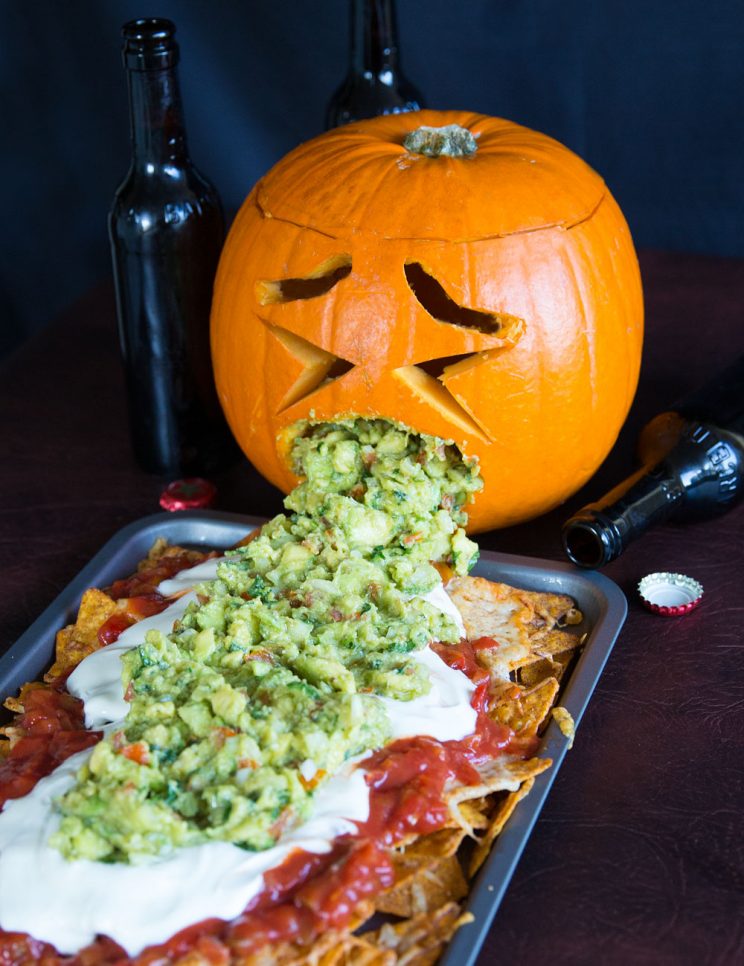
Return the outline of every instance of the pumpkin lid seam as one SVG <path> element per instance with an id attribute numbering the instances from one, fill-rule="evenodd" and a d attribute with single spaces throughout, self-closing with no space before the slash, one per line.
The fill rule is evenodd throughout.
<path id="1" fill-rule="evenodd" d="M 597 212 L 607 197 L 606 188 L 600 195 L 596 203 L 585 213 L 569 222 L 556 221 L 533 227 L 498 233 L 456 239 L 430 236 L 391 236 L 360 228 L 351 229 L 351 235 L 375 237 L 383 241 L 431 242 L 457 244 L 468 244 L 555 229 L 570 231 L 589 221 Z M 333 233 L 288 217 L 272 214 L 260 199 L 262 181 L 256 187 L 255 204 L 262 217 L 271 220 L 296 227 L 302 230 L 310 230 L 335 241 L 339 240 L 339 236 Z"/>

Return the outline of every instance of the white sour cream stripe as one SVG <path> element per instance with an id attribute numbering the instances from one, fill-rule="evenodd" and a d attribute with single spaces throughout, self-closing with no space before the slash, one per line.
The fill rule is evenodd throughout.
<path id="1" fill-rule="evenodd" d="M 477 714 L 470 703 L 474 688 L 472 682 L 460 671 L 451 668 L 429 647 L 416 654 L 417 661 L 428 669 L 431 686 L 427 694 L 405 702 L 381 697 L 391 723 L 393 740 L 423 735 L 432 737 L 440 741 L 457 740 L 471 734 L 475 730 Z"/>
<path id="2" fill-rule="evenodd" d="M 62 954 L 75 953 L 101 934 L 109 936 L 133 956 L 149 945 L 163 942 L 179 930 L 207 918 L 231 919 L 239 915 L 263 886 L 263 873 L 280 864 L 295 847 L 316 853 L 328 852 L 337 836 L 356 831 L 355 822 L 365 822 L 369 813 L 369 792 L 362 770 L 353 770 L 353 762 L 318 788 L 309 820 L 283 835 L 277 846 L 262 852 L 249 852 L 229 843 L 211 843 L 180 850 L 141 864 L 103 863 L 67 860 L 47 843 L 60 821 L 53 802 L 74 784 L 76 774 L 90 750 L 69 758 L 22 799 L 8 802 L 0 816 L 0 923 L 5 930 L 24 932 L 54 945 Z M 473 732 L 477 716 L 469 704 L 474 687 L 464 674 L 449 667 L 429 648 L 415 656 L 430 671 L 430 693 L 406 703 L 383 698 L 391 723 L 393 739 L 425 735 L 441 740 L 457 740 Z M 123 720 L 128 709 L 121 682 L 121 653 L 141 644 L 150 628 L 168 633 L 196 594 L 186 593 L 161 613 L 129 627 L 116 642 L 86 658 L 68 680 L 69 691 L 84 700 L 86 725 L 94 729 Z M 215 576 L 218 560 L 211 559 L 160 584 L 158 590 L 165 595 L 180 593 Z M 424 596 L 431 604 L 454 618 L 462 628 L 462 618 L 442 587 Z"/>
<path id="3" fill-rule="evenodd" d="M 61 821 L 52 804 L 74 784 L 76 775 L 89 752 L 81 752 L 67 760 L 23 798 L 8 802 L 0 817 L 0 921 L 5 930 L 26 932 L 53 945 L 62 953 L 75 953 L 101 934 L 109 936 L 134 957 L 146 946 L 162 942 L 186 927 L 207 918 L 231 919 L 239 915 L 263 886 L 263 873 L 281 863 L 295 847 L 316 853 L 328 852 L 335 837 L 357 831 L 352 820 L 365 821 L 369 813 L 368 789 L 361 770 L 335 776 L 317 790 L 313 815 L 307 822 L 282 838 L 281 843 L 263 852 L 249 852 L 229 843 L 211 843 L 179 850 L 145 864 L 103 863 L 86 860 L 69 861 L 46 843 Z"/>
<path id="4" fill-rule="evenodd" d="M 218 557 L 208 559 L 190 568 L 178 572 L 174 577 L 164 580 L 157 586 L 157 592 L 166 598 L 190 590 L 198 584 L 217 578 L 217 567 L 225 558 Z"/>
<path id="5" fill-rule="evenodd" d="M 165 634 L 171 633 L 176 621 L 182 617 L 190 603 L 198 598 L 195 592 L 190 592 L 180 597 L 162 612 L 146 618 L 127 628 L 115 642 L 91 654 L 83 660 L 68 678 L 67 687 L 70 693 L 83 701 L 86 728 L 97 730 L 112 722 L 120 721 L 125 718 L 130 706 L 123 696 L 121 657 L 124 653 L 143 644 L 147 633 L 152 630 L 158 630 Z"/>
<path id="6" fill-rule="evenodd" d="M 167 635 L 197 595 L 189 589 L 196 584 L 215 578 L 220 558 L 213 558 L 180 573 L 174 578 L 162 582 L 157 589 L 164 597 L 177 593 L 183 594 L 161 613 L 144 619 L 126 629 L 114 643 L 88 656 L 68 678 L 68 691 L 84 702 L 86 728 L 97 729 L 121 720 L 126 716 L 129 706 L 124 699 L 121 681 L 121 657 L 123 653 L 144 643 L 146 634 L 151 630 L 159 630 Z M 429 694 L 404 704 L 411 709 L 407 716 L 412 722 L 421 718 L 420 709 L 428 707 L 453 708 L 462 700 L 461 688 L 452 682 L 464 681 L 472 691 L 471 683 L 459 672 L 453 672 L 431 651 L 418 652 L 417 658 L 433 672 L 438 668 L 440 673 L 449 672 L 443 679 L 436 675 L 432 678 L 432 688 Z M 461 635 L 466 636 L 461 614 L 440 584 L 422 597 L 434 607 L 453 618 Z M 444 687 L 444 704 L 436 705 L 439 686 Z M 391 699 L 383 699 L 390 714 L 392 706 L 402 704 Z M 396 738 L 423 733 L 417 730 L 404 734 L 395 734 Z M 445 721 L 439 725 L 446 730 L 449 722 Z M 474 724 L 464 734 L 472 732 Z"/>

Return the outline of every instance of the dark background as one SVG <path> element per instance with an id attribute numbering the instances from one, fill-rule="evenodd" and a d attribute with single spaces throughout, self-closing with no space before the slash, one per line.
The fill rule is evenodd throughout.
<path id="1" fill-rule="evenodd" d="M 176 21 L 182 55 L 181 78 L 191 151 L 196 162 L 218 187 L 228 212 L 234 211 L 257 178 L 293 145 L 321 131 L 326 101 L 347 70 L 348 0 L 22 0 L 3 0 L 0 39 L 0 84 L 4 148 L 0 154 L 2 197 L 0 244 L 0 353 L 11 349 L 110 273 L 105 221 L 114 190 L 126 171 L 129 153 L 126 91 L 119 51 L 119 25 L 136 16 L 164 15 Z M 744 12 L 740 0 L 476 0 L 398 0 L 398 14 L 403 68 L 432 107 L 469 109 L 506 116 L 555 136 L 583 156 L 603 175 L 625 211 L 638 246 L 744 256 Z"/>

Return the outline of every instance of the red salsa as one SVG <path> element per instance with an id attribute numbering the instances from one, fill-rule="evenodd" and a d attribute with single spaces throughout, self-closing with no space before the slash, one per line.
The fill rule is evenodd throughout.
<path id="1" fill-rule="evenodd" d="M 411 835 L 421 835 L 441 829 L 450 819 L 445 795 L 448 782 L 480 784 L 478 765 L 504 754 L 524 756 L 534 753 L 536 742 L 517 739 L 510 729 L 485 714 L 490 674 L 476 663 L 475 652 L 498 645 L 489 638 L 453 646 L 432 645 L 445 663 L 464 672 L 476 685 L 471 702 L 477 713 L 476 731 L 462 740 L 443 742 L 426 737 L 399 740 L 370 756 L 363 764 L 370 791 L 370 816 L 356 835 L 340 838 L 329 853 L 317 855 L 297 850 L 282 864 L 264 875 L 264 888 L 240 916 L 228 923 L 212 919 L 185 929 L 162 945 L 150 947 L 133 960 L 138 964 L 170 964 L 191 951 L 215 966 L 224 966 L 234 957 L 247 956 L 269 943 L 288 941 L 310 943 L 325 930 L 343 928 L 351 919 L 357 904 L 394 884 L 394 872 L 387 848 Z M 0 767 L 0 801 L 26 794 L 40 778 L 71 754 L 95 743 L 100 735 L 83 730 L 82 704 L 60 689 L 39 688 L 24 696 L 25 709 L 16 724 L 26 732 Z M 127 954 L 104 936 L 72 958 L 58 955 L 52 947 L 24 935 L 0 932 L 0 965 L 33 962 L 79 966 L 123 963 Z M 132 581 L 113 585 L 117 592 L 128 591 L 131 604 L 123 613 L 127 623 L 108 620 L 99 633 L 102 644 L 111 643 L 129 624 L 161 609 L 168 603 L 149 585 Z M 165 579 L 161 570 L 156 583 Z"/>
<path id="2" fill-rule="evenodd" d="M 115 642 L 124 631 L 142 619 L 160 613 L 168 607 L 172 601 L 155 592 L 144 595 L 135 596 L 120 600 L 120 606 L 99 628 L 97 637 L 102 647 Z"/>
<path id="3" fill-rule="evenodd" d="M 107 590 L 108 595 L 115 600 L 153 594 L 160 583 L 165 580 L 171 578 L 181 571 L 193 567 L 205 560 L 220 556 L 216 551 L 207 553 L 185 550 L 175 554 L 163 556 L 154 564 L 125 579 L 115 581 Z"/>

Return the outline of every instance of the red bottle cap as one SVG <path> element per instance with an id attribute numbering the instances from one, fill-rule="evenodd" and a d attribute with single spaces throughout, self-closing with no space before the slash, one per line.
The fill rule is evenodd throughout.
<path id="1" fill-rule="evenodd" d="M 174 481 L 167 486 L 160 496 L 160 506 L 165 510 L 170 512 L 194 509 L 202 509 L 210 507 L 214 502 L 217 492 L 216 487 L 209 481 L 202 478 L 195 477 Z"/>
<path id="2" fill-rule="evenodd" d="M 650 574 L 644 577 L 638 584 L 638 591 L 645 606 L 652 611 L 663 616 L 678 616 L 688 613 L 699 604 L 703 594 L 703 587 L 699 582 L 690 577 L 680 574 L 663 572 Z"/>

